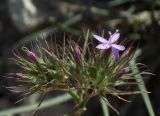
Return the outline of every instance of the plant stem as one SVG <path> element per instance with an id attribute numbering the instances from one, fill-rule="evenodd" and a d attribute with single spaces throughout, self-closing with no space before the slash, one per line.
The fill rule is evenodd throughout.
<path id="1" fill-rule="evenodd" d="M 85 110 L 86 112 L 86 110 L 85 106 L 88 101 L 89 97 L 87 96 L 85 96 L 82 101 L 78 104 L 69 112 L 64 116 L 73 116 L 73 115 L 77 116 L 81 116 L 81 115 Z"/>
<path id="2" fill-rule="evenodd" d="M 68 92 L 73 98 L 76 104 L 78 104 L 80 101 L 80 97 L 74 92 L 76 91 L 72 92 L 74 91 L 68 91 Z"/>

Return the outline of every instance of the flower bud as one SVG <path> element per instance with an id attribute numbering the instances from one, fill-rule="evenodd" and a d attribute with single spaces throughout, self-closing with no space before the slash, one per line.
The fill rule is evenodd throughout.
<path id="1" fill-rule="evenodd" d="M 120 77 L 128 72 L 129 72 L 129 68 L 127 67 L 123 68 L 122 68 L 116 72 L 116 77 Z"/>
<path id="2" fill-rule="evenodd" d="M 76 44 L 73 40 L 72 42 L 71 46 L 72 44 L 74 58 L 77 64 L 80 65 L 82 60 L 81 52 L 78 45 L 77 46 L 77 42 Z"/>
<path id="3" fill-rule="evenodd" d="M 22 47 L 22 49 L 27 55 L 30 59 L 37 63 L 39 62 L 38 58 L 34 52 L 30 51 L 25 47 Z"/>
<path id="4" fill-rule="evenodd" d="M 129 48 L 125 50 L 121 57 L 124 58 L 128 58 L 130 55 L 131 49 L 133 48 Z"/>
<path id="5" fill-rule="evenodd" d="M 24 76 L 24 74 L 22 73 L 8 73 L 7 76 L 13 78 L 11 77 L 19 78 L 23 78 Z"/>
<path id="6" fill-rule="evenodd" d="M 78 46 L 76 46 L 75 51 L 75 59 L 77 63 L 77 64 L 81 64 L 81 54 L 80 50 Z"/>

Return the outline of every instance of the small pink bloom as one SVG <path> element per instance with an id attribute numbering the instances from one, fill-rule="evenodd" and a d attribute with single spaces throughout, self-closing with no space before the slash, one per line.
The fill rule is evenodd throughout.
<path id="1" fill-rule="evenodd" d="M 113 34 L 110 33 L 110 35 L 109 40 L 106 39 L 100 36 L 93 34 L 92 34 L 94 37 L 96 39 L 100 42 L 102 43 L 96 46 L 97 49 L 107 49 L 111 48 L 112 50 L 113 56 L 115 61 L 118 60 L 119 56 L 119 52 L 117 51 L 124 51 L 125 49 L 126 48 L 122 45 L 119 45 L 115 43 L 119 38 L 120 37 L 120 33 L 117 31 Z"/>

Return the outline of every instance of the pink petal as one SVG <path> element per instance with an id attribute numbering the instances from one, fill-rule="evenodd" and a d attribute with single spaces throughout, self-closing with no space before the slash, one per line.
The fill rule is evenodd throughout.
<path id="1" fill-rule="evenodd" d="M 125 49 L 126 48 L 122 45 L 112 44 L 112 48 L 113 47 L 121 51 L 124 51 Z"/>
<path id="2" fill-rule="evenodd" d="M 106 49 L 110 48 L 110 45 L 108 44 L 100 44 L 95 47 L 98 49 Z"/>
<path id="3" fill-rule="evenodd" d="M 112 43 L 116 42 L 119 38 L 120 37 L 120 33 L 116 32 L 115 33 L 111 35 L 109 41 Z"/>
<path id="4" fill-rule="evenodd" d="M 117 61 L 119 58 L 119 53 L 117 49 L 113 47 L 112 48 L 112 52 L 114 60 L 115 61 Z"/>
<path id="5" fill-rule="evenodd" d="M 91 34 L 95 37 L 94 38 L 103 43 L 108 43 L 108 41 L 102 37 L 94 34 Z"/>

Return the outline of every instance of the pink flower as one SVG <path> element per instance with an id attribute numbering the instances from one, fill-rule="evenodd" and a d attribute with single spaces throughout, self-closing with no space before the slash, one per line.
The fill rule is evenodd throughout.
<path id="1" fill-rule="evenodd" d="M 119 38 L 120 37 L 120 33 L 117 31 L 113 34 L 110 33 L 110 35 L 109 40 L 106 39 L 100 36 L 93 34 L 92 34 L 94 37 L 96 39 L 100 42 L 102 43 L 96 46 L 97 49 L 107 49 L 111 48 L 113 55 L 115 61 L 118 60 L 119 56 L 119 52 L 117 51 L 124 51 L 125 49 L 126 48 L 122 45 L 120 45 L 116 44 L 116 42 Z"/>

